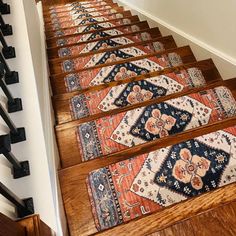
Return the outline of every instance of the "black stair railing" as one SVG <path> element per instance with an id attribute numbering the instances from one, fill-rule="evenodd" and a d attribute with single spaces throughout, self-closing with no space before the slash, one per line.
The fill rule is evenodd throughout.
<path id="1" fill-rule="evenodd" d="M 18 72 L 14 71 L 10 71 L 12 70 L 10 69 L 2 54 L 0 52 L 0 63 L 2 63 L 4 67 L 5 74 L 4 78 L 5 76 L 5 82 L 7 85 L 14 84 L 19 82 L 19 77 Z"/>
<path id="2" fill-rule="evenodd" d="M 11 46 L 8 46 L 7 42 L 6 42 L 3 34 L 1 30 L 0 31 L 0 40 L 3 47 L 2 49 L 2 53 L 6 59 L 13 58 L 17 57 L 16 56 L 15 52 L 15 48 Z"/>
<path id="3" fill-rule="evenodd" d="M 6 24 L 2 16 L 2 14 L 0 14 L 0 28 L 4 36 L 12 35 L 13 33 L 12 26 L 8 24 Z"/>
<path id="4" fill-rule="evenodd" d="M 1 14 L 10 14 L 10 6 L 6 3 L 5 3 L 1 0 L 0 1 L 0 10 Z"/>
<path id="5" fill-rule="evenodd" d="M 17 217 L 20 218 L 25 217 L 29 215 L 34 214 L 34 207 L 33 200 L 32 198 L 22 199 L 19 198 L 10 190 L 2 183 L 0 181 L 0 194 L 3 196 L 15 206 L 17 211 Z"/>
<path id="6" fill-rule="evenodd" d="M 1 135 L 0 138 L 0 154 L 3 154 L 7 160 L 11 163 L 12 167 L 12 170 L 13 178 L 16 179 L 24 177 L 30 175 L 30 173 L 29 162 L 27 161 L 19 162 L 12 152 L 11 151 L 11 142 L 10 135 L 8 134 L 6 135 Z"/>
<path id="7" fill-rule="evenodd" d="M 0 86 L 8 100 L 7 102 L 7 106 L 8 112 L 9 113 L 20 111 L 22 110 L 22 103 L 20 98 L 14 98 L 8 88 L 4 80 L 3 80 L 5 72 L 4 70 L 4 66 L 0 61 Z"/>

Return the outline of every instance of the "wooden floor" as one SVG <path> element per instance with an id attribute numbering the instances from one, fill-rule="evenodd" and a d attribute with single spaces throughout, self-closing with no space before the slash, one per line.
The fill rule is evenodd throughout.
<path id="1" fill-rule="evenodd" d="M 236 117 L 230 117 L 223 120 L 219 120 L 179 133 L 125 149 L 87 161 L 83 161 L 78 143 L 76 132 L 78 125 L 102 118 L 106 120 L 108 116 L 119 114 L 137 108 L 166 101 L 172 99 L 225 85 L 231 92 L 236 100 L 236 79 L 223 81 L 212 59 L 197 61 L 189 46 L 179 47 L 172 36 L 163 36 L 158 28 L 149 28 L 147 21 L 140 21 L 138 16 L 132 16 L 130 11 L 125 11 L 109 0 L 105 0 L 106 4 L 111 6 L 123 15 L 123 19 L 129 19 L 130 23 L 107 28 L 111 31 L 116 29 L 120 33 L 116 35 L 109 35 L 103 34 L 107 29 L 91 29 L 85 32 L 75 30 L 101 23 L 88 22 L 83 25 L 55 29 L 51 21 L 48 7 L 55 4 L 61 4 L 71 2 L 66 0 L 43 0 L 45 23 L 45 31 L 50 72 L 50 81 L 53 94 L 52 99 L 56 121 L 55 131 L 61 162 L 61 168 L 59 172 L 59 176 L 63 200 L 70 233 L 71 236 L 90 235 L 94 234 L 101 235 L 148 235 L 152 236 L 207 235 L 236 235 L 235 217 L 236 211 L 236 183 L 225 186 L 155 212 L 101 232 L 97 231 L 95 224 L 88 192 L 87 181 L 88 174 L 92 171 L 129 158 L 182 142 L 205 134 L 236 125 Z M 168 95 L 139 102 L 135 104 L 113 109 L 109 111 L 99 111 L 82 118 L 75 118 L 71 111 L 71 98 L 82 94 L 85 99 L 90 99 L 91 93 L 95 94 L 101 91 L 138 81 L 142 81 L 159 76 L 166 76 L 170 73 L 178 74 L 190 68 L 198 68 L 207 84 L 194 87 L 187 87 L 181 91 Z M 157 58 L 166 58 L 173 53 L 181 58 L 182 64 L 171 64 L 160 70 L 151 69 L 145 73 L 132 76 L 128 76 L 123 79 L 94 85 L 85 81 L 90 76 L 95 76 L 110 67 L 123 66 L 128 63 L 132 63 Z M 131 47 L 139 47 L 144 51 L 142 55 L 114 61 L 107 61 L 102 64 L 96 64 L 88 67 L 82 66 L 82 61 L 90 61 L 104 53 L 110 54 L 120 50 L 131 49 Z M 131 40 L 126 45 L 114 45 L 108 48 L 100 48 L 94 51 L 78 52 L 70 56 L 60 57 L 59 52 L 63 49 L 73 50 L 77 47 L 85 48 L 107 40 L 117 40 L 122 37 Z M 85 77 L 84 85 L 74 91 L 69 91 L 65 80 L 67 76 L 72 74 L 76 76 L 82 81 Z M 62 66 L 64 62 L 70 60 L 81 61 L 73 70 L 65 72 Z M 145 49 L 152 42 L 158 42 L 165 46 L 163 50 L 150 52 Z M 56 36 L 56 32 L 66 30 L 72 34 Z M 150 34 L 151 38 L 140 40 L 142 33 Z M 117 18 L 103 21 L 112 23 L 119 22 Z M 102 37 L 88 37 L 97 33 L 101 33 Z M 59 45 L 57 40 L 65 40 L 65 45 Z M 82 37 L 89 38 L 85 41 L 78 41 Z M 139 29 L 133 33 L 134 26 Z"/>

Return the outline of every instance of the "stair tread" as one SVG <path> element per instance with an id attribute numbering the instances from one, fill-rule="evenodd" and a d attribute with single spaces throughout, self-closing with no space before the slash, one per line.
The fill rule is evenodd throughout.
<path id="1" fill-rule="evenodd" d="M 63 95 L 55 96 L 53 99 L 55 115 L 58 122 L 61 123 L 67 122 L 78 119 L 83 119 L 84 123 L 87 119 L 85 118 L 94 119 L 99 117 L 95 115 L 103 116 L 111 112 L 111 108 L 107 111 L 98 110 L 98 104 L 104 100 L 105 94 L 112 94 L 113 100 L 109 101 L 110 105 L 115 103 L 113 101 L 120 95 L 123 90 L 122 88 L 127 87 L 127 85 L 131 85 L 135 82 L 133 80 L 128 83 L 126 83 L 119 85 L 109 87 L 105 86 L 99 88 L 95 91 L 95 87 L 92 88 L 83 93 L 81 92 L 74 92 Z M 181 72 L 182 73 L 190 68 L 196 68 L 200 70 L 207 84 L 211 83 L 221 78 L 216 68 L 211 60 L 194 63 L 186 67 L 174 72 L 171 72 L 169 76 L 173 79 L 176 75 L 180 76 Z M 149 81 L 153 84 L 163 87 L 165 85 L 156 80 L 159 78 L 156 76 L 154 71 L 153 75 L 150 74 L 149 78 L 145 78 L 141 77 L 136 79 L 136 84 L 138 79 L 143 82 L 145 81 Z M 87 112 L 82 115 L 77 114 L 76 110 L 78 99 L 83 97 L 83 103 L 86 108 Z M 113 107 L 112 111 L 113 110 L 120 110 L 119 107 Z M 163 74 L 163 78 L 168 77 L 169 72 L 168 74 Z M 184 89 L 191 89 L 192 84 Z M 170 94 L 181 92 L 176 90 Z M 146 100 L 156 99 L 156 96 Z M 143 87 L 143 84 L 139 84 L 139 86 Z M 167 90 L 169 92 L 169 84 Z M 143 104 L 143 100 L 142 102 L 137 102 Z M 130 105 L 132 104 L 128 104 L 124 107 Z M 94 99 L 95 105 L 93 102 Z M 80 109 L 83 107 L 82 105 Z"/>

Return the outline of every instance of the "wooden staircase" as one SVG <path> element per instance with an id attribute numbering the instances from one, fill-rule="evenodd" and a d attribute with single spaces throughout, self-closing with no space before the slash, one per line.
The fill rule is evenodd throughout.
<path id="1" fill-rule="evenodd" d="M 236 199 L 235 176 L 236 169 L 232 158 L 236 150 L 236 101 L 236 79 L 223 80 L 212 60 L 197 61 L 189 46 L 177 47 L 173 36 L 162 36 L 158 28 L 149 28 L 147 21 L 140 21 L 138 17 L 109 0 L 91 0 L 72 2 L 51 0 L 44 2 L 45 31 L 50 72 L 50 80 L 53 95 L 52 99 L 56 121 L 55 131 L 61 160 L 61 167 L 59 174 L 63 200 L 71 236 L 99 234 L 97 235 L 163 235 L 155 232 L 215 207 L 232 202 Z M 154 171 L 147 161 L 155 162 L 159 169 L 152 181 L 151 186 L 158 185 L 162 195 L 157 195 L 158 199 L 153 198 L 153 190 L 146 182 L 141 192 L 142 183 L 151 173 L 141 172 L 141 168 Z M 179 160 L 175 162 L 176 157 L 160 158 L 169 147 L 187 146 L 178 156 Z M 102 203 L 115 198 L 113 213 Z M 138 198 L 137 204 L 143 204 L 135 213 L 131 211 L 135 206 L 129 205 L 128 200 L 131 202 Z M 192 157 L 186 149 L 191 147 L 196 152 Z M 195 140 L 200 140 L 205 149 L 198 148 L 200 144 Z M 128 171 L 123 173 L 121 168 L 128 167 Z M 125 211 L 124 202 L 129 206 L 129 210 Z M 226 143 L 222 152 L 223 138 Z M 216 146 L 209 144 L 217 141 Z M 183 167 L 183 161 L 189 164 Z M 197 146 L 190 146 L 191 141 Z M 173 171 L 171 178 L 168 171 Z M 107 172 L 100 176 L 102 170 Z M 124 180 L 124 185 L 118 184 Z M 230 175 L 227 168 L 231 168 Z M 120 218 L 116 218 L 116 211 Z"/>

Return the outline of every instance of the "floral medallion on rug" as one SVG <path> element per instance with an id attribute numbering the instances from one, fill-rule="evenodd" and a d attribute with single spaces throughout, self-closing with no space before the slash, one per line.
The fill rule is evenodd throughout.
<path id="1" fill-rule="evenodd" d="M 153 212 L 171 205 L 213 190 L 236 181 L 236 127 L 231 127 L 226 129 L 210 133 L 206 135 L 171 146 L 167 147 L 120 162 L 94 171 L 89 174 L 87 181 L 92 208 L 97 229 L 102 230 L 109 228 Z"/>
<path id="2" fill-rule="evenodd" d="M 203 91 L 163 102 L 142 107 L 123 112 L 110 116 L 106 116 L 90 122 L 80 124 L 77 128 L 76 132 L 79 150 L 82 160 L 85 161 L 89 160 L 130 148 L 171 135 L 179 133 L 218 121 L 236 115 L 236 104 L 231 92 L 225 87 L 221 86 L 216 88 Z"/>

